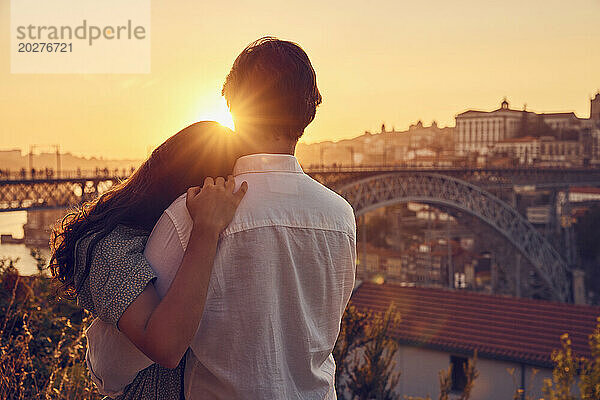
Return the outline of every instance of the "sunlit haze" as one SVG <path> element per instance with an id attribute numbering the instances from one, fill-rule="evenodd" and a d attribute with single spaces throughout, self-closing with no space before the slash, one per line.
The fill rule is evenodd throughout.
<path id="1" fill-rule="evenodd" d="M 62 151 L 115 158 L 146 156 L 148 150 L 190 123 L 204 119 L 214 119 L 232 128 L 231 119 L 221 95 L 221 85 L 235 57 L 250 42 L 264 35 L 272 35 L 297 42 L 306 50 L 315 67 L 323 102 L 302 140 L 308 143 L 354 137 L 367 130 L 376 130 L 382 122 L 401 130 L 420 119 L 428 124 L 435 119 L 441 126 L 454 125 L 455 114 L 470 108 L 489 110 L 496 108 L 506 95 L 514 108 L 526 107 L 534 111 L 575 111 L 580 118 L 589 116 L 589 97 L 600 88 L 600 31 L 598 27 L 600 0 L 503 1 L 499 2 L 466 0 L 417 2 L 389 1 L 266 1 L 192 2 L 188 1 L 152 2 L 151 41 L 152 45 L 151 73 L 126 75 L 106 74 L 9 74 L 9 0 L 0 0 L 0 25 L 4 27 L 0 42 L 0 92 L 1 148 L 28 148 L 30 144 L 60 144 Z"/>

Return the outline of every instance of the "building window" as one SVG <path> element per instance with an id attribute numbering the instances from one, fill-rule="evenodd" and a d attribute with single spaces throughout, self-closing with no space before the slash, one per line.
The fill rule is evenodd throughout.
<path id="1" fill-rule="evenodd" d="M 466 369 L 468 365 L 468 358 L 464 357 L 456 356 L 450 356 L 450 360 L 452 375 L 452 385 L 451 390 L 457 392 L 463 392 L 467 384 Z"/>

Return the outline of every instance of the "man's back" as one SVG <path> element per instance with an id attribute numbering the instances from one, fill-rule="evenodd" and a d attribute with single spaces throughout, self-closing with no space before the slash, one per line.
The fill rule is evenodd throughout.
<path id="1" fill-rule="evenodd" d="M 331 355 L 339 330 L 340 321 L 354 284 L 355 264 L 355 221 L 351 207 L 344 199 L 304 174 L 292 155 L 257 154 L 240 158 L 234 170 L 237 186 L 247 180 L 249 189 L 234 218 L 220 239 L 202 321 L 191 347 L 193 351 L 186 366 L 186 394 L 187 398 L 308 399 L 335 398 L 334 383 L 335 364 Z M 184 249 L 189 239 L 191 223 L 183 196 L 167 210 Z"/>

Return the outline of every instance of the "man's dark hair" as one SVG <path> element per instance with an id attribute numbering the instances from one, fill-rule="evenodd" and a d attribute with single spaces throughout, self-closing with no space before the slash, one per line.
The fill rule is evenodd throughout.
<path id="1" fill-rule="evenodd" d="M 223 85 L 222 93 L 237 120 L 291 139 L 298 139 L 306 127 L 314 119 L 317 107 L 323 100 L 317 86 L 315 72 L 307 55 L 301 47 L 295 43 L 271 37 L 263 37 L 247 46 L 236 59 Z"/>

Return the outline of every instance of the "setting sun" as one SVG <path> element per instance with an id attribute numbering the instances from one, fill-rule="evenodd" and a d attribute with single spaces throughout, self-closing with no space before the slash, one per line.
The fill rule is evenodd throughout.
<path id="1" fill-rule="evenodd" d="M 199 116 L 198 121 L 207 120 L 215 121 L 228 128 L 234 130 L 234 123 L 224 98 L 220 96 L 220 100 L 213 105 L 215 106 L 203 109 Z"/>

